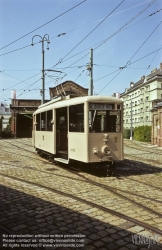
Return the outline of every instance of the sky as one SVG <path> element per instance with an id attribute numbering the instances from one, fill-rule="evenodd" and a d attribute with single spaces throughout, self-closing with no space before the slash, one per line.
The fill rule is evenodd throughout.
<path id="1" fill-rule="evenodd" d="M 11 103 L 11 91 L 16 89 L 16 99 L 41 99 L 42 79 L 42 46 L 44 43 L 44 64 L 45 69 L 51 69 L 59 72 L 49 71 L 45 71 L 45 99 L 49 101 L 49 88 L 68 80 L 73 81 L 85 88 L 89 88 L 90 77 L 87 67 L 90 61 L 90 49 L 93 49 L 93 91 L 94 95 L 110 96 L 114 93 L 123 93 L 125 88 L 129 88 L 131 81 L 136 82 L 144 75 L 148 75 L 155 68 L 159 68 L 162 61 L 162 0 L 22 0 L 0 0 L 0 102 L 5 103 Z M 49 38 L 49 50 L 46 49 Z M 31 45 L 33 40 L 34 46 Z"/>

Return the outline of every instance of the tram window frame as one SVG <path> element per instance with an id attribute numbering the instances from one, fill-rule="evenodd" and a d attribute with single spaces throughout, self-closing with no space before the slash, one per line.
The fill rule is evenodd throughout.
<path id="1" fill-rule="evenodd" d="M 41 128 L 40 126 L 41 131 L 46 131 L 47 130 L 46 127 L 46 119 L 47 121 L 46 116 L 46 112 L 42 112 L 41 114 L 41 118 L 40 122 Z"/>
<path id="2" fill-rule="evenodd" d="M 53 124 L 51 122 L 53 119 L 53 110 L 50 110 L 46 111 L 46 116 L 47 120 L 46 125 L 47 123 L 47 131 L 53 131 Z"/>
<path id="3" fill-rule="evenodd" d="M 89 114 L 91 113 L 92 119 L 92 124 L 89 124 L 92 126 L 89 126 L 89 132 L 92 133 L 121 133 L 122 128 L 121 125 L 121 110 L 88 110 L 90 111 Z"/>
<path id="4" fill-rule="evenodd" d="M 78 105 L 73 105 L 69 106 L 69 132 L 85 133 L 83 132 L 85 132 L 84 123 L 84 104 L 76 104 Z"/>
<path id="5" fill-rule="evenodd" d="M 52 132 L 53 130 L 53 125 L 51 121 L 53 120 L 53 110 L 50 110 L 36 114 L 36 131 L 48 131 Z"/>
<path id="6" fill-rule="evenodd" d="M 36 131 L 40 131 L 40 113 L 39 113 L 37 114 L 36 115 Z"/>

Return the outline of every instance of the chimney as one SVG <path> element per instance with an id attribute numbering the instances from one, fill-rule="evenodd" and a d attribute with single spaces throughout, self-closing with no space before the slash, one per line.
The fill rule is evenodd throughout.
<path id="1" fill-rule="evenodd" d="M 116 98 L 119 98 L 120 100 L 120 93 L 118 91 L 116 94 Z"/>
<path id="2" fill-rule="evenodd" d="M 160 63 L 160 71 L 162 71 L 162 63 Z"/>
<path id="3" fill-rule="evenodd" d="M 144 80 L 145 78 L 144 74 L 141 78 L 141 80 Z"/>
<path id="4" fill-rule="evenodd" d="M 15 101 L 16 97 L 16 90 L 12 90 L 11 93 L 11 99 L 14 99 Z"/>
<path id="5" fill-rule="evenodd" d="M 152 70 L 151 73 L 155 73 L 157 70 L 157 68 L 156 68 Z"/>
<path id="6" fill-rule="evenodd" d="M 134 87 L 134 82 L 130 82 L 130 88 Z"/>

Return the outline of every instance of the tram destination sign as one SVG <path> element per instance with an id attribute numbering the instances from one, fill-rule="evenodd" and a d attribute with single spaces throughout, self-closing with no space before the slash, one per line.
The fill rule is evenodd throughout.
<path id="1" fill-rule="evenodd" d="M 112 110 L 114 108 L 114 104 L 110 104 L 100 103 L 89 103 L 89 109 L 92 110 Z"/>

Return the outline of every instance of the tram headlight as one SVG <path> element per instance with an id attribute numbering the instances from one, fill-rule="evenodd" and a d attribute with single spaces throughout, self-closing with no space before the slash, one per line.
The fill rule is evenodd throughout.
<path id="1" fill-rule="evenodd" d="M 103 146 L 102 149 L 102 153 L 104 153 L 106 155 L 110 154 L 110 148 L 107 146 Z"/>
<path id="2" fill-rule="evenodd" d="M 98 148 L 93 148 L 93 152 L 94 154 L 98 154 L 99 151 Z"/>

